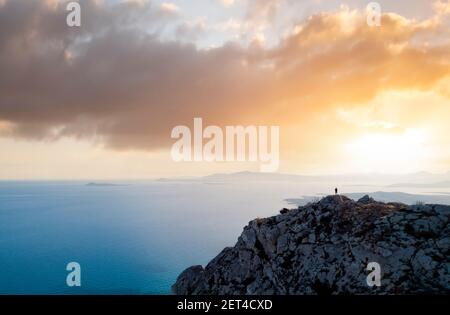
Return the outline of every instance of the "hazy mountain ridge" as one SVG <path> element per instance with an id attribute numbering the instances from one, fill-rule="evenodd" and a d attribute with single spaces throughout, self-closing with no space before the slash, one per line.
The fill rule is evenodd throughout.
<path id="1" fill-rule="evenodd" d="M 276 173 L 266 173 L 243 171 L 245 172 L 230 173 L 228 174 L 220 173 L 199 177 L 160 178 L 158 181 L 165 182 L 178 182 L 182 181 L 193 182 L 232 182 L 237 180 L 242 181 L 311 181 L 335 183 L 337 185 L 350 182 L 355 184 L 359 183 L 365 185 L 372 184 L 385 185 L 393 187 L 401 187 L 401 185 L 436 185 L 430 187 L 444 187 L 438 184 L 450 186 L 450 171 L 442 174 L 435 174 L 427 172 L 420 172 L 408 174 L 380 174 L 376 173 L 368 174 L 329 175 L 304 175 Z"/>

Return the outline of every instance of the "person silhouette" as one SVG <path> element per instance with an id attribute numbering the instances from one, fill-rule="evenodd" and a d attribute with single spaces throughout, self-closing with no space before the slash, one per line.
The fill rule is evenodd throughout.
<path id="1" fill-rule="evenodd" d="M 338 192 L 338 188 L 335 188 L 335 193 L 337 196 Z"/>

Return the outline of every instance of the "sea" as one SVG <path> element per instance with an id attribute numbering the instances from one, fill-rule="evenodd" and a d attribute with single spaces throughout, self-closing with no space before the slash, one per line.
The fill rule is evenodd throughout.
<path id="1" fill-rule="evenodd" d="M 236 182 L 168 181 L 123 181 L 92 183 L 81 181 L 0 181 L 0 294 L 170 294 L 172 285 L 182 270 L 193 265 L 205 265 L 225 247 L 234 245 L 244 226 L 255 218 L 275 215 L 284 207 L 293 208 L 292 200 L 307 200 L 306 196 L 319 196 L 334 193 L 334 188 L 324 183 L 270 182 Z M 71 271 L 66 269 L 71 261 L 80 265 L 80 286 L 68 286 L 66 280 Z M 344 188 L 349 192 L 359 192 L 370 191 L 373 187 L 354 186 Z M 450 203 L 450 195 L 447 191 L 436 195 L 440 202 Z M 428 197 L 435 194 L 427 192 Z"/>

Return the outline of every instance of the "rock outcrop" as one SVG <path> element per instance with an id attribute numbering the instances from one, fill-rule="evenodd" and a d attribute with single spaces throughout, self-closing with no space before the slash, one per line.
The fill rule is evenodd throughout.
<path id="1" fill-rule="evenodd" d="M 247 294 L 450 294 L 450 230 L 449 226 L 450 206 L 436 205 L 419 205 L 410 206 L 398 203 L 380 203 L 366 196 L 356 202 L 344 196 L 335 195 L 293 210 L 283 209 L 282 214 L 273 217 L 251 221 L 245 228 L 234 247 L 226 248 L 204 268 L 200 266 L 190 267 L 180 274 L 172 289 L 173 293 L 185 295 L 200 294 L 228 295 Z M 367 268 L 369 262 L 377 262 L 381 267 L 381 286 L 368 286 L 366 279 L 370 272 Z"/>

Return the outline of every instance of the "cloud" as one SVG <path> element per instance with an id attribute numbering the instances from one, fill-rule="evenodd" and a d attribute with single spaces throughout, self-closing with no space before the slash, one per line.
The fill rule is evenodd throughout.
<path id="1" fill-rule="evenodd" d="M 175 33 L 176 37 L 181 40 L 195 40 L 197 39 L 207 31 L 208 26 L 208 22 L 206 18 L 207 17 L 199 17 L 201 18 L 197 18 L 194 20 L 190 20 L 183 23 L 176 28 Z"/>
<path id="2" fill-rule="evenodd" d="M 274 19 L 276 15 L 281 4 L 282 0 L 247 0 L 247 6 L 246 21 L 251 24 L 255 27 L 261 30 L 267 27 Z"/>
<path id="3" fill-rule="evenodd" d="M 436 1 L 433 5 L 434 8 L 438 15 L 449 15 L 450 13 L 450 1 Z"/>
<path id="4" fill-rule="evenodd" d="M 122 2 L 118 4 L 88 0 L 83 2 L 82 28 L 70 28 L 65 25 L 65 9 L 63 5 L 50 6 L 41 1 L 9 1 L 0 7 L 0 111 L 1 133 L 6 136 L 40 140 L 70 137 L 94 139 L 112 148 L 150 150 L 167 149 L 171 142 L 170 131 L 176 125 L 191 124 L 194 117 L 202 117 L 207 124 L 299 124 L 310 125 L 311 116 L 329 111 L 360 106 L 387 90 L 431 90 L 450 75 L 450 47 L 439 39 L 440 22 L 410 20 L 391 13 L 383 14 L 381 28 L 372 28 L 366 25 L 363 12 L 343 8 L 337 11 L 317 14 L 292 27 L 292 34 L 270 49 L 257 44 L 247 46 L 231 43 L 212 49 L 204 49 L 175 40 L 165 40 L 160 36 L 168 17 L 150 3 Z M 265 16 L 273 14 L 273 1 L 261 2 Z"/>
<path id="5" fill-rule="evenodd" d="M 254 40 L 261 43 L 261 38 L 265 37 L 264 32 L 271 28 L 276 21 L 276 18 L 282 5 L 287 3 L 286 0 L 222 0 L 222 6 L 229 7 L 239 4 L 243 11 L 243 15 L 238 18 L 234 17 L 230 17 L 227 21 L 223 21 L 217 24 L 213 29 L 217 31 L 230 31 L 235 32 L 236 37 L 240 38 L 243 42 L 250 42 Z"/>
<path id="6" fill-rule="evenodd" d="M 176 5 L 172 3 L 165 2 L 161 4 L 160 7 L 162 11 L 162 12 L 172 14 L 178 13 L 180 10 L 180 8 Z"/>
<path id="7" fill-rule="evenodd" d="M 221 2 L 223 6 L 228 7 L 233 6 L 236 2 L 236 0 L 220 0 L 220 2 Z"/>

